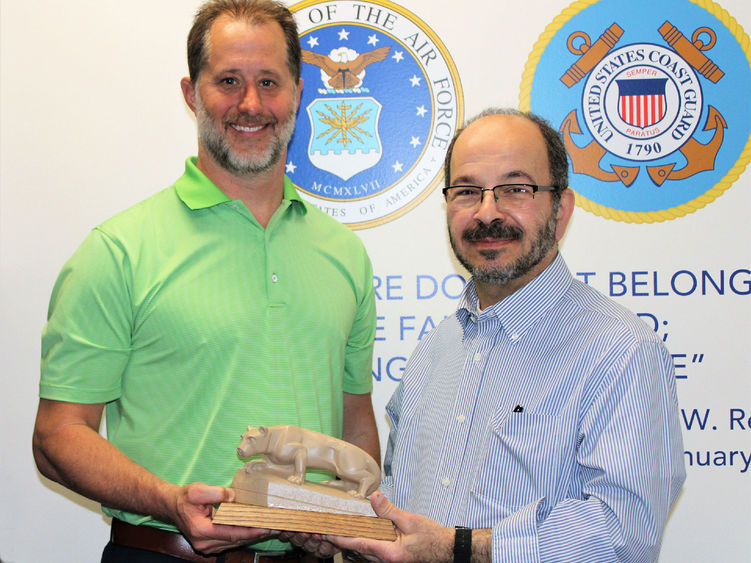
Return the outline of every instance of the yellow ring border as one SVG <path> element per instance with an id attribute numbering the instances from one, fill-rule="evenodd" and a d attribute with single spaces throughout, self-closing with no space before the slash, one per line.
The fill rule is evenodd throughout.
<path id="1" fill-rule="evenodd" d="M 459 129 L 463 124 L 464 116 L 464 98 L 462 86 L 456 65 L 448 50 L 442 41 L 428 24 L 406 8 L 388 0 L 365 0 L 372 3 L 380 5 L 397 13 L 408 19 L 430 37 L 443 56 L 454 83 L 457 103 L 457 112 L 455 130 Z M 359 223 L 343 223 L 352 230 L 359 230 L 382 225 L 402 216 L 413 209 L 430 195 L 443 179 L 443 166 L 426 188 L 412 201 L 395 211 L 379 218 Z M 293 13 L 317 4 L 324 4 L 332 0 L 304 0 L 289 6 L 289 10 Z"/>
<path id="2" fill-rule="evenodd" d="M 744 148 L 735 164 L 718 183 L 709 190 L 690 202 L 668 209 L 650 212 L 636 212 L 613 209 L 594 202 L 577 193 L 576 204 L 585 210 L 607 219 L 631 223 L 649 223 L 666 221 L 684 216 L 708 205 L 721 195 L 737 180 L 751 160 L 751 132 Z M 554 35 L 576 14 L 601 0 L 577 0 L 561 11 L 545 29 L 536 42 L 529 56 L 522 75 L 519 99 L 519 107 L 521 111 L 531 111 L 531 88 L 536 68 L 544 50 Z M 749 49 L 749 38 L 743 28 L 729 12 L 711 0 L 688 0 L 706 10 L 719 19 L 737 40 L 751 66 L 751 53 Z"/>

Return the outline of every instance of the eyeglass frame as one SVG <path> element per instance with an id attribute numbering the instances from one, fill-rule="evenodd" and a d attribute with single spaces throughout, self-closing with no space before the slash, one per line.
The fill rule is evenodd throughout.
<path id="1" fill-rule="evenodd" d="M 478 203 L 482 203 L 484 197 L 484 193 L 488 191 L 493 192 L 493 195 L 496 202 L 500 199 L 495 192 L 496 188 L 499 188 L 509 186 L 519 186 L 533 189 L 532 190 L 532 201 L 537 191 L 548 191 L 552 192 L 561 191 L 559 186 L 548 186 L 519 182 L 514 182 L 508 183 L 499 184 L 489 188 L 484 187 L 472 184 L 458 184 L 445 187 L 441 190 L 445 199 L 449 204 L 448 195 L 449 190 L 456 188 L 474 188 L 480 190 L 480 198 Z"/>

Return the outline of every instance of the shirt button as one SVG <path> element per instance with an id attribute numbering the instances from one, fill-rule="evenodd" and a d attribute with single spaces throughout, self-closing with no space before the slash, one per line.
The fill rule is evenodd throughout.
<path id="1" fill-rule="evenodd" d="M 445 486 L 443 487 L 448 487 L 451 483 L 450 479 L 448 478 L 443 478 L 441 481 L 441 485 Z"/>
<path id="2" fill-rule="evenodd" d="M 278 276 L 276 274 L 272 274 L 271 279 L 273 283 L 277 283 L 278 281 Z"/>
<path id="3" fill-rule="evenodd" d="M 456 417 L 456 421 L 459 423 L 464 423 L 466 419 L 465 415 L 461 414 Z"/>
<path id="4" fill-rule="evenodd" d="M 520 335 L 516 333 L 512 334 L 511 337 L 510 337 L 512 341 L 515 341 L 519 339 Z"/>
<path id="5" fill-rule="evenodd" d="M 476 363 L 481 361 L 482 357 L 483 356 L 479 353 L 476 353 L 473 358 Z"/>

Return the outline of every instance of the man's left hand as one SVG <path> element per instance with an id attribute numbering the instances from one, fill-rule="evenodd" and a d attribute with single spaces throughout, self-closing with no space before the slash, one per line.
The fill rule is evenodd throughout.
<path id="1" fill-rule="evenodd" d="M 326 535 L 321 539 L 343 549 L 355 552 L 367 561 L 380 562 L 453 562 L 453 548 L 455 532 L 454 528 L 447 528 L 424 516 L 404 511 L 389 502 L 381 492 L 375 491 L 371 497 L 371 505 L 378 516 L 392 521 L 396 528 L 397 538 L 394 542 L 368 539 Z"/>

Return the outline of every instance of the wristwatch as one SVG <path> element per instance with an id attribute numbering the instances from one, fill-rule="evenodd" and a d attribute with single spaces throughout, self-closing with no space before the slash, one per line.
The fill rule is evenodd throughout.
<path id="1" fill-rule="evenodd" d="M 456 526 L 455 531 L 455 541 L 453 551 L 454 559 L 454 563 L 470 563 L 472 551 L 472 529 L 461 526 Z"/>

